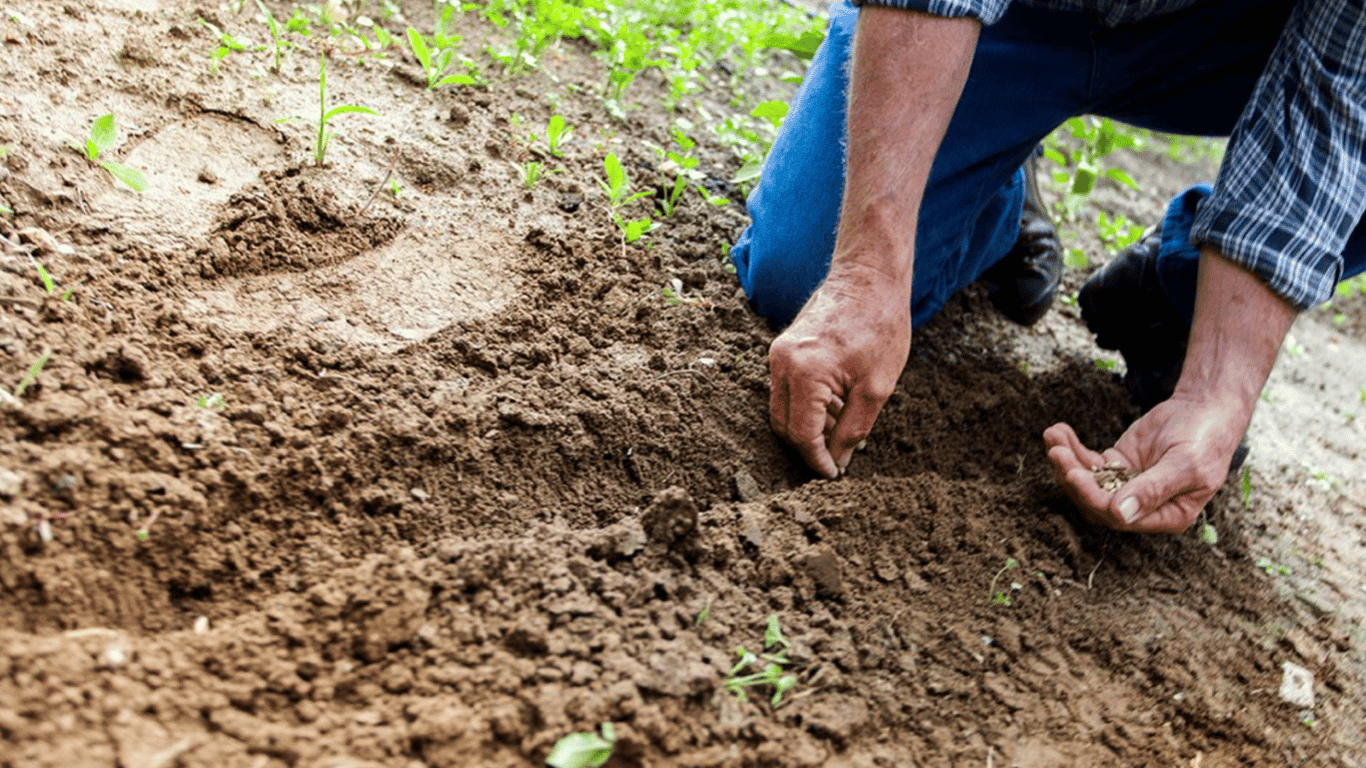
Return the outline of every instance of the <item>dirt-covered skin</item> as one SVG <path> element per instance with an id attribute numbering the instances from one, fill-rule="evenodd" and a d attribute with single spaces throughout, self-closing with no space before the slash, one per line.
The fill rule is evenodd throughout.
<path id="1" fill-rule="evenodd" d="M 656 74 L 643 75 L 624 123 L 609 119 L 596 95 L 602 71 L 575 41 L 546 53 L 539 71 L 484 87 L 427 92 L 411 56 L 333 58 L 329 102 L 367 105 L 381 116 L 343 115 L 323 169 L 310 165 L 310 129 L 276 118 L 316 111 L 316 59 L 307 49 L 288 52 L 281 75 L 266 73 L 267 54 L 235 54 L 208 75 L 213 40 L 195 19 L 262 36 L 250 15 L 172 0 L 129 0 L 93 6 L 32 1 L 1 20 L 0 165 L 0 256 L 0 381 L 9 393 L 42 354 L 51 356 L 21 396 L 0 401 L 0 766 L 518 766 L 539 764 L 561 735 L 615 722 L 617 766 L 1358 765 L 1364 760 L 1359 577 L 1348 549 L 1323 549 L 1315 596 L 1256 565 L 1272 538 L 1309 551 L 1287 521 L 1322 501 L 1341 516 L 1313 522 L 1360 533 L 1353 485 L 1308 496 L 1254 451 L 1257 491 L 1247 504 L 1233 483 L 1210 509 L 1222 541 L 1112 534 L 1087 525 L 1054 486 L 1039 433 L 1063 419 L 1094 445 L 1111 443 L 1134 415 L 1114 374 L 1097 369 L 1073 307 L 1061 307 L 1034 331 L 1009 330 L 973 290 L 917 335 L 907 372 L 845 479 L 819 482 L 768 429 L 766 349 L 774 334 L 751 314 L 720 254 L 744 222 L 740 201 L 718 208 L 693 195 L 647 242 L 623 247 L 595 184 L 606 151 L 619 153 L 639 188 L 657 178 L 650 143 L 669 143 Z M 769 615 L 778 616 L 798 683 L 775 709 L 761 686 L 739 701 L 723 688 L 739 645 L 758 651 Z M 134 197 L 71 149 L 97 115 L 117 113 L 121 161 L 144 168 L 154 188 Z M 552 92 L 577 137 L 534 188 L 519 185 L 520 130 L 548 119 Z M 1277 697 L 1285 660 L 1314 671 L 1316 704 L 1308 714 Z M 732 178 L 739 162 L 699 128 L 701 167 L 716 180 Z M 1152 200 L 1121 202 L 1149 215 L 1176 184 L 1161 176 Z M 730 79 L 714 72 L 708 104 L 726 104 Z M 60 287 L 48 295 L 30 259 L 41 261 Z M 788 98 L 771 77 L 741 87 Z M 427 3 L 404 4 L 416 27 L 428 23 Z M 1362 328 L 1359 302 L 1341 333 Z M 471 52 L 487 31 L 470 20 Z M 389 177 L 402 191 L 371 195 Z M 679 280 L 681 302 L 660 292 Z"/>

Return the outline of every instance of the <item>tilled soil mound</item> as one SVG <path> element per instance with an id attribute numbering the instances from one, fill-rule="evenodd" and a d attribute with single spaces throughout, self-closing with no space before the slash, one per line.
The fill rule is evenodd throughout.
<path id="1" fill-rule="evenodd" d="M 550 114 L 518 80 L 442 95 L 453 103 L 409 105 L 426 91 L 384 71 L 412 66 L 398 61 L 328 73 L 346 98 L 413 121 L 399 139 L 358 129 L 322 169 L 283 159 L 251 176 L 230 165 L 204 177 L 187 161 L 184 182 L 202 210 L 185 229 L 126 230 L 114 214 L 89 214 L 89 200 L 163 223 L 173 202 L 117 194 L 102 173 L 63 149 L 30 95 L 4 96 L 3 141 L 13 147 L 0 188 L 17 215 L 0 219 L 0 381 L 20 382 L 40 355 L 47 361 L 0 413 L 0 766 L 514 766 L 539 764 L 560 736 L 613 721 L 618 739 L 611 766 L 1359 765 L 1360 682 L 1333 661 L 1354 646 L 1347 627 L 1267 591 L 1236 530 L 1243 511 L 1233 490 L 1213 508 L 1224 542 L 1109 534 L 1086 525 L 1053 486 L 1039 433 L 1065 419 L 1090 443 L 1115 439 L 1133 414 L 1116 379 L 1084 357 L 1033 374 L 993 346 L 1000 320 L 970 291 L 918 335 L 908 371 L 847 478 L 816 482 L 768 429 L 766 351 L 773 334 L 748 310 L 718 246 L 743 226 L 738 202 L 721 209 L 692 198 L 643 244 L 624 245 L 585 182 L 602 160 L 584 137 L 567 173 L 526 191 L 506 170 L 508 112 Z M 8 33 L 3 78 L 33 90 L 97 24 L 107 30 L 93 66 L 130 114 L 140 105 L 143 143 L 201 115 L 202 103 L 230 104 L 255 159 L 277 152 L 232 76 L 175 75 L 174 66 L 205 65 L 189 5 L 80 10 L 38 1 Z M 727 692 L 739 645 L 759 653 L 775 620 L 786 640 L 783 671 L 798 678 L 775 707 L 771 685 Z M 587 96 L 565 106 L 585 137 L 609 128 L 663 143 L 666 128 L 635 117 L 613 124 Z M 1277 696 L 1283 660 L 1313 665 L 1322 699 L 1311 720 Z M 573 78 L 594 65 L 570 47 L 556 66 Z M 306 95 L 312 70 L 303 55 L 285 84 Z M 396 169 L 408 199 L 370 195 Z M 34 258 L 72 291 L 45 291 Z M 714 153 L 714 176 L 729 178 L 735 161 Z M 146 53 L 136 41 L 165 33 L 167 47 Z M 79 100 L 96 87 L 73 81 L 62 93 Z M 279 137 L 302 155 L 305 139 Z"/>

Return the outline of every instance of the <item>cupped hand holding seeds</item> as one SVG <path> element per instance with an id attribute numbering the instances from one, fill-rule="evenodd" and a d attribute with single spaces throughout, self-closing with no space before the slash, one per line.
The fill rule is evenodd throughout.
<path id="1" fill-rule="evenodd" d="M 1099 453 L 1085 446 L 1069 424 L 1055 424 L 1043 433 L 1057 482 L 1091 522 L 1124 531 L 1181 533 L 1191 526 L 1225 479 L 1228 463 L 1241 433 L 1227 430 L 1231 415 L 1216 407 L 1173 399 L 1158 405 L 1131 425 L 1114 447 Z"/>

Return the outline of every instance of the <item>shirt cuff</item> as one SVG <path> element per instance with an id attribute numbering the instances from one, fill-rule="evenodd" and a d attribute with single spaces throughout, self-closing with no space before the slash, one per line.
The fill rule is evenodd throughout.
<path id="1" fill-rule="evenodd" d="M 1285 228 L 1285 217 L 1254 210 L 1221 198 L 1217 192 L 1202 202 L 1190 233 L 1191 242 L 1198 246 L 1206 243 L 1215 247 L 1227 258 L 1251 271 L 1263 280 L 1271 290 L 1300 310 L 1306 310 L 1330 298 L 1343 270 L 1342 256 Z"/>
<path id="2" fill-rule="evenodd" d="M 985 25 L 992 24 L 1002 17 L 1010 4 L 1010 0 L 850 0 L 855 6 L 870 5 L 899 8 L 905 10 L 917 11 L 931 15 L 949 18 L 973 18 Z"/>

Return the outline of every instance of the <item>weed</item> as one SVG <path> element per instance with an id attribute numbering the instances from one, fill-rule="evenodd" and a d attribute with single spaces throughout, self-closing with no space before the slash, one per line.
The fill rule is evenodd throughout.
<path id="1" fill-rule="evenodd" d="M 319 118 L 316 124 L 316 137 L 314 149 L 314 164 L 320 167 L 324 165 L 326 151 L 333 134 L 328 129 L 328 125 L 334 118 L 343 114 L 354 113 L 377 115 L 376 111 L 365 106 L 347 105 L 340 106 L 327 110 L 326 87 L 325 53 L 319 53 Z M 287 117 L 276 120 L 276 124 L 302 118 Z"/>
<path id="2" fill-rule="evenodd" d="M 990 605 L 1002 605 L 1009 608 L 1012 604 L 1010 594 L 1022 588 L 1018 582 L 1011 582 L 1009 590 L 997 590 L 996 586 L 1000 578 L 1008 571 L 1019 566 L 1018 560 L 1009 557 L 1004 565 L 993 578 L 989 587 Z"/>
<path id="3" fill-rule="evenodd" d="M 37 383 L 37 378 L 52 356 L 52 351 L 46 348 L 39 356 L 29 367 L 14 389 L 13 396 L 16 398 L 22 397 L 25 392 L 32 386 Z"/>
<path id="4" fill-rule="evenodd" d="M 606 763 L 611 757 L 615 743 L 615 730 L 612 722 L 604 722 L 601 726 L 601 735 L 591 732 L 574 732 L 560 739 L 552 748 L 545 762 L 553 768 L 596 768 Z"/>
<path id="5" fill-rule="evenodd" d="M 780 705 L 784 695 L 798 683 L 797 675 L 784 672 L 784 666 L 792 664 L 786 655 L 791 645 L 783 635 L 777 615 L 768 616 L 764 639 L 764 653 L 756 654 L 746 649 L 743 645 L 737 647 L 736 651 L 739 661 L 729 671 L 725 684 L 726 690 L 736 696 L 737 701 L 742 702 L 746 699 L 746 689 L 757 686 L 771 686 L 774 692 L 769 702 L 775 707 Z M 741 672 L 757 665 L 760 671 L 741 676 Z"/>
<path id="6" fill-rule="evenodd" d="M 101 159 L 101 157 L 113 149 L 117 142 L 117 133 L 114 114 L 110 113 L 98 118 L 91 124 L 88 137 L 85 141 L 84 153 L 88 161 L 104 169 L 115 178 L 136 192 L 144 191 L 150 186 L 142 172 L 128 165 Z"/>

